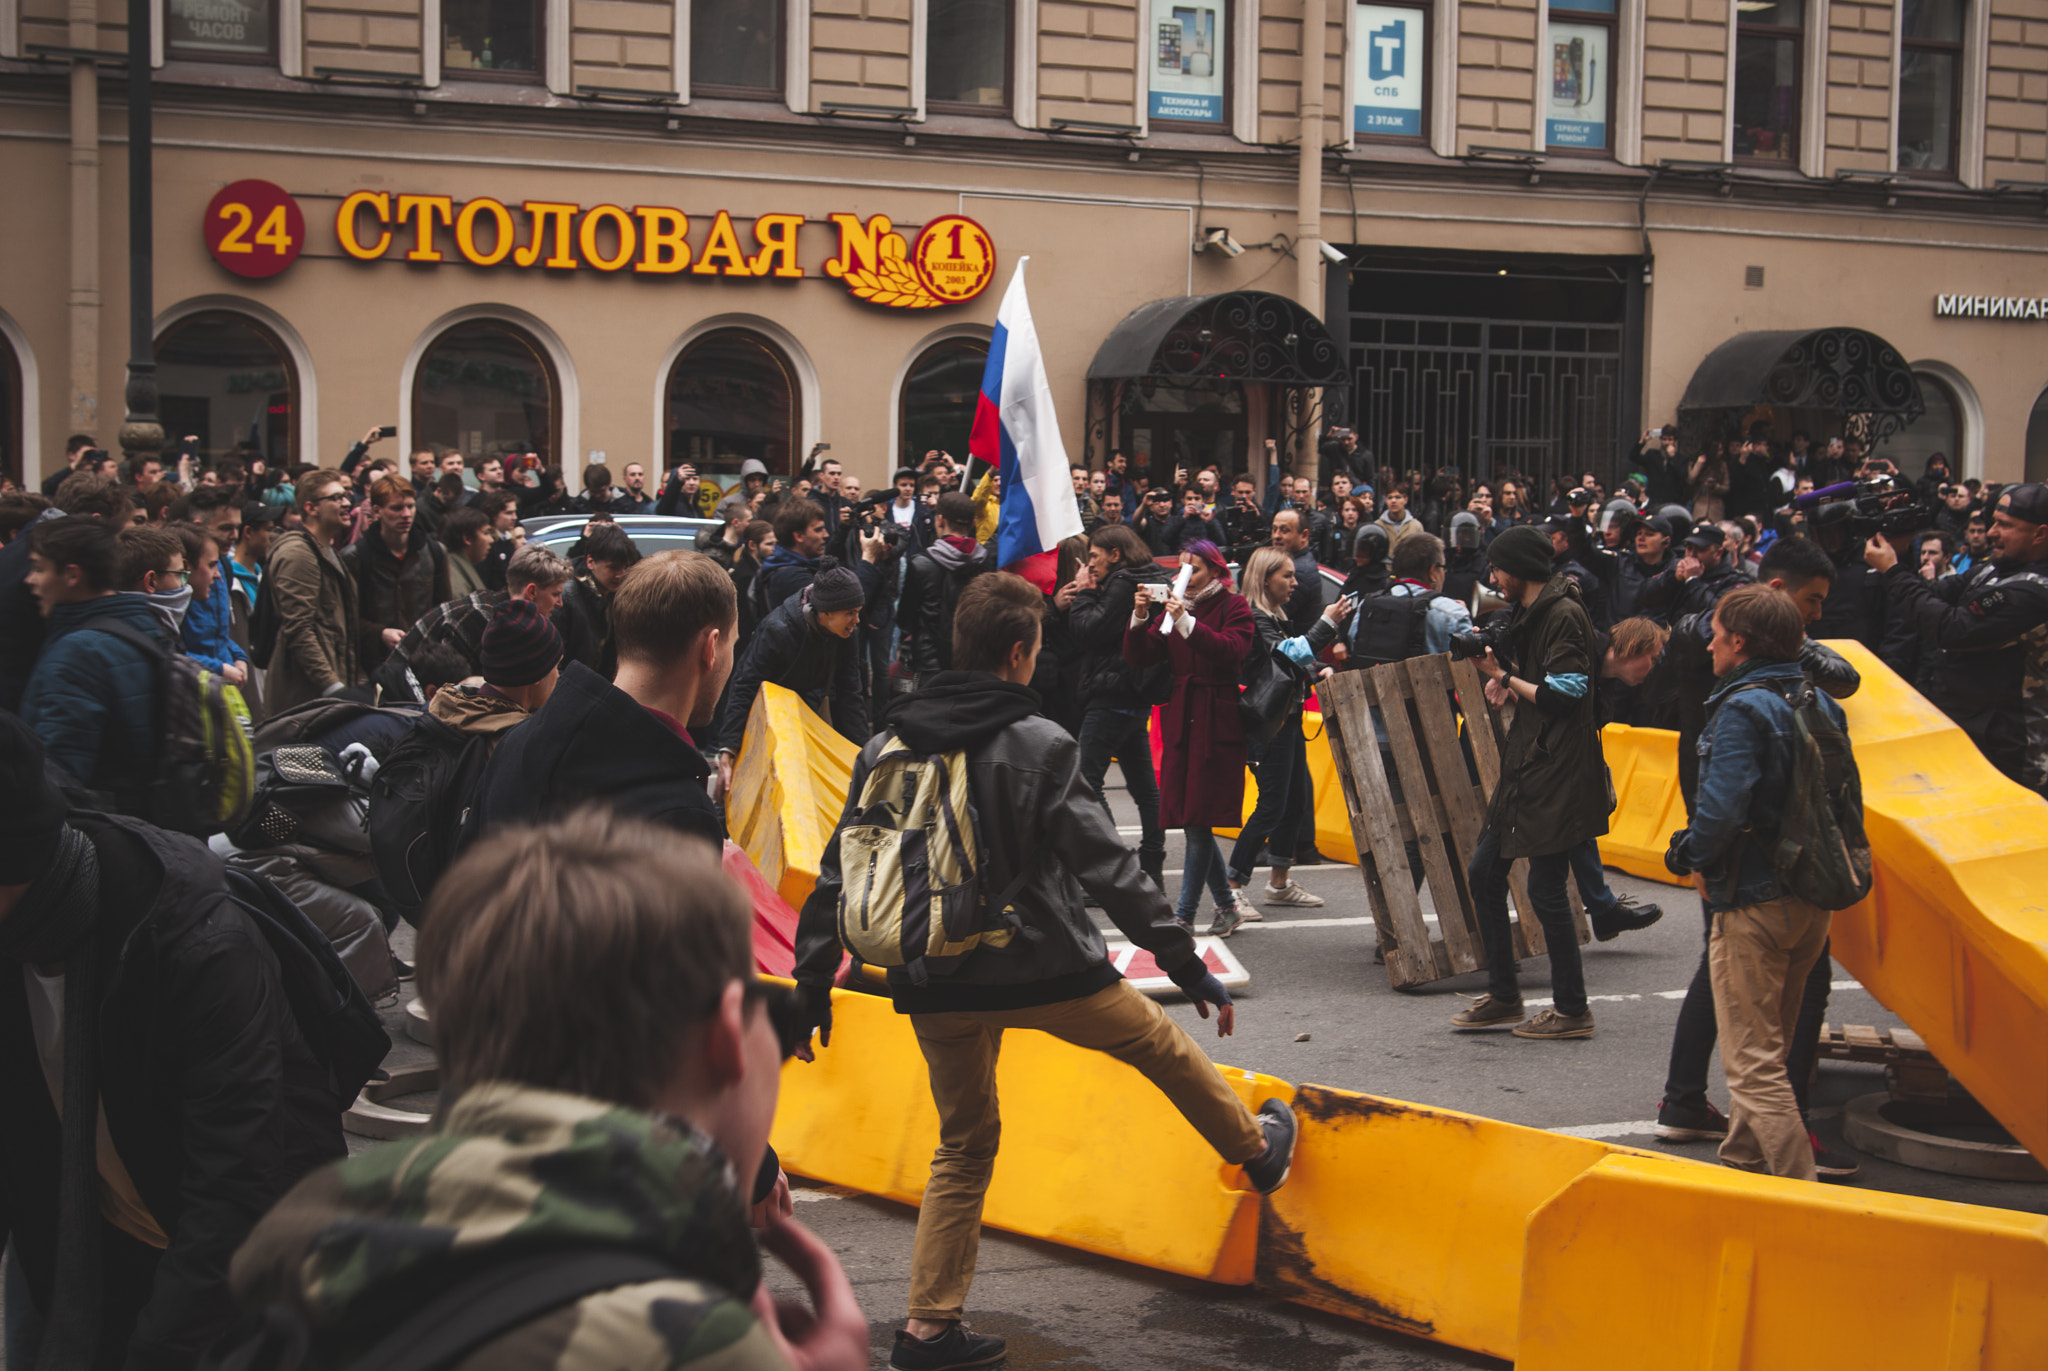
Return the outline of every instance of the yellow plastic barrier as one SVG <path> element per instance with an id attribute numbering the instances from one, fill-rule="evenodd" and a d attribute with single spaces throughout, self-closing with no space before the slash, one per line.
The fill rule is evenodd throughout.
<path id="1" fill-rule="evenodd" d="M 1885 1005 L 1920 1035 L 1939 1060 L 2037 1157 L 2048 1158 L 2048 902 L 2041 893 L 2048 866 L 2048 802 L 2000 775 L 1961 731 L 1866 650 L 1851 642 L 1832 643 L 1863 673 L 1863 688 L 1844 702 L 1863 784 L 1866 826 L 1877 864 L 1873 896 L 1833 919 L 1833 954 Z"/>
<path id="2" fill-rule="evenodd" d="M 1324 1310 L 1499 1357 L 1516 1358 L 1524 1233 L 1530 1214 L 1567 1183 L 1617 1150 L 1613 1146 L 1464 1114 L 1305 1084 L 1294 1099 L 1300 1130 L 1294 1168 L 1287 1185 L 1273 1195 L 1261 1229 L 1258 1287 Z"/>
<path id="3" fill-rule="evenodd" d="M 1602 744 L 1617 799 L 1608 835 L 1598 840 L 1602 861 L 1638 877 L 1671 884 L 1687 884 L 1667 871 L 1663 859 L 1671 834 L 1686 828 L 1687 819 L 1677 773 L 1677 733 L 1669 730 L 1610 725 L 1602 731 Z"/>
<path id="4" fill-rule="evenodd" d="M 1811 1371 L 2018 1371 L 2048 1366 L 2048 1217 L 1866 1191 L 1834 1189 L 1637 1154 L 1610 1156 L 1572 1180 L 1531 1218 L 1521 1292 L 1516 1371 L 1594 1371 L 1670 1364 L 1720 1371 L 1796 1367 Z"/>
<path id="5" fill-rule="evenodd" d="M 1169 1103 L 1132 1068 L 1037 1032 L 1013 1032 L 1005 1035 L 997 1081 L 1003 1121 L 1001 1148 L 983 1217 L 992 1226 L 1122 1260 L 1228 1285 L 1252 1282 L 1260 1205 L 1236 1168 L 1225 1166 Z M 841 991 L 834 994 L 834 1039 L 813 1064 L 788 1063 L 772 1139 L 786 1170 L 915 1204 L 921 1196 L 938 1136 L 924 1062 L 907 1018 L 897 1015 L 886 998 Z M 1228 1082 L 1253 1109 L 1266 1098 L 1291 1098 L 1294 1087 L 1275 1078 L 1219 1067 Z"/>
<path id="6" fill-rule="evenodd" d="M 843 808 L 857 748 L 805 705 L 795 693 L 774 684 L 763 684 L 749 716 L 726 807 L 729 833 L 788 904 L 799 910 L 817 881 L 820 856 Z"/>

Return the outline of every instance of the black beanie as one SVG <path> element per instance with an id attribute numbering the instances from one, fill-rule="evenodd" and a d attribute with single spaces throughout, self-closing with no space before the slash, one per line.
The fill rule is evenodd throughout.
<path id="1" fill-rule="evenodd" d="M 46 775 L 44 750 L 38 738 L 13 714 L 0 710 L 0 885 L 31 884 L 49 868 L 57 852 L 57 835 L 68 815 L 68 806 Z"/>
<path id="2" fill-rule="evenodd" d="M 1547 581 L 1552 575 L 1553 546 L 1549 535 L 1532 526 L 1520 525 L 1506 530 L 1496 537 L 1486 550 L 1487 559 L 1493 567 L 1520 580 L 1536 582 Z"/>
<path id="3" fill-rule="evenodd" d="M 853 570 L 840 564 L 834 557 L 824 557 L 819 560 L 820 570 L 811 587 L 810 607 L 814 612 L 823 613 L 864 608 L 865 595 L 857 575 Z"/>
<path id="4" fill-rule="evenodd" d="M 528 599 L 510 599 L 499 607 L 481 639 L 481 673 L 487 684 L 502 688 L 525 687 L 541 680 L 561 663 L 564 653 L 563 640 L 554 625 Z"/>

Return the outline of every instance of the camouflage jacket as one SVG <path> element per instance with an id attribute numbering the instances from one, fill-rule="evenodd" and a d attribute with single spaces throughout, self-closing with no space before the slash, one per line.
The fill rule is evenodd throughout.
<path id="1" fill-rule="evenodd" d="M 563 1371 L 785 1371 L 786 1365 L 749 1306 L 762 1272 L 733 1169 L 711 1140 L 682 1122 L 577 1096 L 488 1082 L 468 1090 L 445 1112 L 437 1132 L 382 1146 L 315 1172 L 293 1189 L 260 1223 L 232 1261 L 230 1284 L 245 1309 L 284 1302 L 304 1313 L 324 1363 L 345 1365 L 412 1310 L 421 1290 L 436 1288 L 436 1266 L 491 1245 L 512 1244 L 535 1251 L 597 1243 L 639 1250 L 675 1265 L 676 1278 L 600 1291 L 504 1335 L 460 1362 L 460 1371 L 515 1365 Z"/>

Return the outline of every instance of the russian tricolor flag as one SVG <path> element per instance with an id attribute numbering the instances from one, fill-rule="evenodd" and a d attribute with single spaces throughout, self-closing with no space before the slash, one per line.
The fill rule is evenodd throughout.
<path id="1" fill-rule="evenodd" d="M 1060 540 L 1084 531 L 1037 336 L 1026 297 L 1024 269 L 1029 257 L 1020 258 L 998 312 L 969 443 L 970 455 L 999 469 L 1001 483 L 999 520 L 996 537 L 996 564 L 1045 585 L 1053 578 L 1052 558 Z M 1037 559 L 1029 569 L 1016 566 L 1028 559 Z"/>

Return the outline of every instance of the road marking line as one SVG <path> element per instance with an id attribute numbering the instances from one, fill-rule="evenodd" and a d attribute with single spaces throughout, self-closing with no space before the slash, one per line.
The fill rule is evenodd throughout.
<path id="1" fill-rule="evenodd" d="M 1562 1127 L 1545 1130 L 1560 1135 L 1596 1140 L 1639 1135 L 1653 1136 L 1656 1120 L 1644 1120 L 1629 1122 Z"/>

